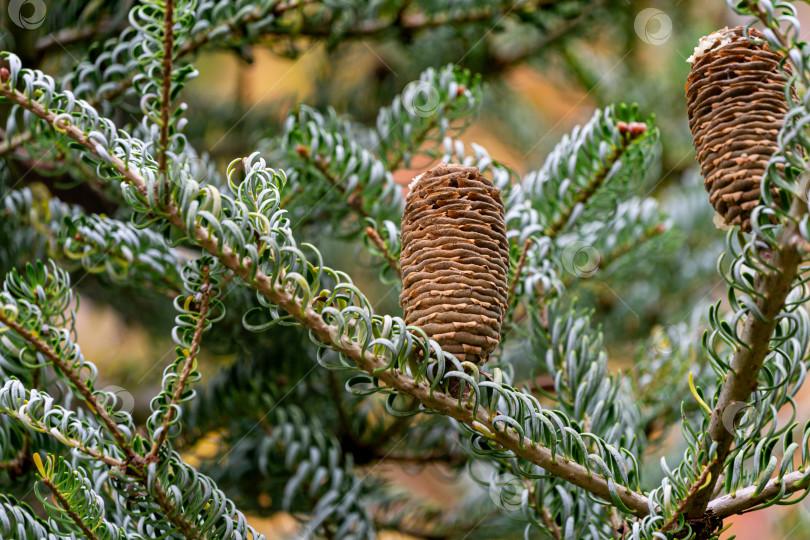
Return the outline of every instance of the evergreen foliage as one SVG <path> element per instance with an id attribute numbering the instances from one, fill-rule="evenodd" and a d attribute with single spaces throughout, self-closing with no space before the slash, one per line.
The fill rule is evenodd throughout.
<path id="1" fill-rule="evenodd" d="M 805 133 L 810 56 L 789 1 L 749 0 L 731 6 L 751 24 L 761 22 L 770 47 L 783 53 L 795 72 L 784 92 L 791 107 L 764 180 L 763 199 L 752 215 L 752 233 L 728 230 L 724 246 L 690 244 L 689 216 L 710 212 L 709 202 L 686 189 L 662 203 L 651 195 L 668 127 L 628 104 L 602 106 L 554 147 L 537 170 L 521 175 L 478 144 L 465 145 L 461 138 L 488 105 L 486 77 L 452 64 L 430 66 L 368 119 L 300 103 L 278 126 L 250 139 L 256 150 L 221 161 L 193 131 L 210 114 L 181 102 L 200 49 L 228 49 L 249 60 L 253 46 L 264 43 L 283 56 L 302 56 L 301 43 L 323 41 L 331 52 L 358 38 L 424 46 L 442 39 L 450 50 L 475 38 L 484 42 L 471 64 L 517 63 L 533 53 L 519 50 L 506 60 L 488 33 L 542 47 L 557 40 L 555 28 L 588 18 L 594 8 L 580 1 L 506 3 L 493 0 L 392 2 L 148 0 L 54 6 L 39 34 L 14 31 L 3 37 L 0 101 L 6 108 L 0 167 L 0 264 L 5 272 L 0 298 L 0 538 L 264 538 L 251 524 L 252 516 L 284 510 L 300 520 L 303 537 L 366 539 L 392 528 L 423 537 L 501 536 L 610 539 L 719 538 L 725 520 L 743 512 L 801 501 L 810 485 L 810 424 L 797 416 L 796 396 L 806 377 L 810 324 L 805 267 L 810 236 L 805 172 L 810 140 Z M 400 219 L 405 198 L 395 176 L 439 160 L 476 166 L 502 190 L 510 251 L 509 308 L 499 347 L 484 366 L 459 361 L 393 310 L 379 308 L 378 293 L 335 253 L 348 244 L 375 270 L 385 291 L 399 291 Z M 145 296 L 155 310 L 174 317 L 174 327 L 159 329 L 175 346 L 146 412 L 128 410 L 113 387 L 99 388 L 99 369 L 82 351 L 75 318 L 86 274 L 122 295 Z M 666 286 L 690 292 L 722 249 L 717 268 L 727 289 L 728 304 L 706 302 L 689 321 L 631 331 L 596 304 L 597 289 L 614 286 L 661 304 Z M 436 509 L 373 471 L 380 462 L 421 466 L 438 464 L 466 489 L 458 509 Z M 680 424 L 679 452 L 651 465 L 649 450 Z M 633 369 L 623 370 L 609 360 L 617 342 L 635 350 Z M 229 353 L 233 362 L 204 377 L 203 355 Z M 57 38 L 82 60 L 52 59 Z M 214 439 L 214 455 L 196 456 L 198 445 Z M 37 182 L 25 182 L 19 167 L 35 172 Z M 128 314 L 147 323 L 154 313 Z M 70 20 L 76 27 L 56 27 L 54 20 Z"/>

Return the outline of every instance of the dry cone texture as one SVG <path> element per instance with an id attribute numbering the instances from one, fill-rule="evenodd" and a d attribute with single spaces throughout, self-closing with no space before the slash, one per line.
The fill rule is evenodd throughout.
<path id="1" fill-rule="evenodd" d="M 475 168 L 442 163 L 425 173 L 412 184 L 402 219 L 402 244 L 401 261 L 403 288 L 399 299 L 407 324 L 420 327 L 447 352 L 451 352 L 460 360 L 482 364 L 499 342 L 501 325 L 507 306 L 507 278 L 509 266 L 509 251 L 506 234 L 503 204 L 498 189 Z"/>
<path id="2" fill-rule="evenodd" d="M 781 55 L 770 50 L 765 43 L 752 44 L 741 26 L 733 29 L 724 29 L 702 39 L 691 60 L 692 66 L 686 87 L 689 120 L 695 149 L 711 204 L 727 225 L 740 225 L 744 231 L 750 231 L 750 214 L 760 201 L 760 183 L 770 158 L 777 148 L 777 136 L 788 108 L 784 95 L 786 78 L 779 70 Z M 765 40 L 760 32 L 751 28 L 748 33 L 752 39 Z"/>

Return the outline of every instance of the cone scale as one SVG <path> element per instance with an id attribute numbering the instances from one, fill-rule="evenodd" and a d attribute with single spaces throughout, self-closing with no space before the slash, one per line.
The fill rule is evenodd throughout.
<path id="1" fill-rule="evenodd" d="M 406 323 L 421 328 L 446 351 L 452 353 L 460 360 L 482 365 L 499 342 L 501 325 L 507 306 L 509 255 L 503 205 L 498 188 L 475 168 L 441 163 L 412 182 L 401 224 L 402 250 L 400 258 L 403 286 L 400 299 Z"/>

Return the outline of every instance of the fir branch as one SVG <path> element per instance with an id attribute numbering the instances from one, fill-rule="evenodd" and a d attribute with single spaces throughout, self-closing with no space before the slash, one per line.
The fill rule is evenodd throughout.
<path id="1" fill-rule="evenodd" d="M 89 388 L 51 347 L 0 312 L 0 321 L 32 345 L 42 354 L 50 360 L 71 382 L 76 388 L 92 410 L 102 421 L 115 440 L 118 446 L 128 458 L 123 462 L 104 455 L 97 451 L 85 447 L 80 442 L 62 438 L 57 438 L 62 442 L 75 442 L 74 447 L 78 448 L 92 457 L 111 465 L 119 467 L 122 471 L 129 470 L 135 473 L 136 478 L 145 486 L 151 486 L 154 493 L 154 499 L 164 510 L 169 519 L 189 538 L 199 538 L 192 526 L 181 513 L 176 511 L 172 502 L 166 495 L 157 478 L 150 480 L 149 474 L 146 470 L 146 461 L 142 456 L 135 452 L 117 425 L 110 417 L 105 407 L 100 404 Z M 51 433 L 46 427 L 43 432 Z"/>
<path id="2" fill-rule="evenodd" d="M 304 159 L 314 166 L 323 177 L 343 195 L 347 195 L 346 188 L 341 184 L 340 180 L 330 173 L 328 169 L 329 163 L 321 159 L 317 156 L 312 156 L 308 148 L 302 145 L 298 145 L 295 150 Z M 350 193 L 346 199 L 347 204 L 357 213 L 364 218 L 371 218 L 364 206 L 364 199 L 359 193 Z"/>
<path id="3" fill-rule="evenodd" d="M 174 50 L 174 34 L 173 30 L 174 20 L 174 0 L 166 0 L 164 10 L 163 48 L 161 96 L 160 109 L 160 129 L 158 153 L 158 172 L 164 176 L 168 191 L 167 161 L 166 154 L 169 144 L 172 74 Z"/>
<path id="4" fill-rule="evenodd" d="M 580 487 L 607 500 L 611 498 L 611 489 L 616 489 L 620 499 L 634 513 L 645 516 L 648 511 L 647 499 L 642 495 L 626 488 L 612 488 L 604 477 L 572 461 L 565 462 L 552 456 L 551 450 L 515 432 L 506 429 L 502 431 L 494 425 L 485 411 L 479 410 L 477 414 L 466 408 L 459 408 L 457 399 L 447 394 L 433 390 L 430 386 L 416 381 L 405 373 L 386 369 L 388 362 L 368 351 L 363 352 L 361 347 L 344 336 L 337 336 L 336 329 L 325 322 L 319 313 L 310 306 L 303 306 L 288 287 L 282 288 L 263 272 L 259 271 L 252 272 L 251 263 L 236 256 L 228 245 L 219 245 L 218 239 L 198 224 L 193 231 L 186 231 L 184 221 L 175 208 L 169 208 L 170 220 L 177 227 L 194 237 L 199 244 L 261 293 L 269 300 L 295 318 L 316 337 L 353 361 L 367 373 L 372 373 L 387 385 L 403 393 L 414 397 L 428 408 L 462 422 L 474 430 L 487 432 L 494 442 L 512 450 L 515 454 Z"/>
<path id="5" fill-rule="evenodd" d="M 789 473 L 780 478 L 773 478 L 761 489 L 755 485 L 750 486 L 740 489 L 733 493 L 713 499 L 707 506 L 707 512 L 713 514 L 722 519 L 737 514 L 741 514 L 758 506 L 784 497 L 792 493 L 808 489 L 810 485 L 810 469 Z"/>
<path id="6" fill-rule="evenodd" d="M 580 204 L 585 205 L 599 190 L 603 186 L 610 175 L 614 165 L 620 161 L 631 147 L 634 140 L 645 133 L 647 129 L 646 124 L 633 122 L 629 125 L 621 122 L 617 125 L 618 131 L 624 135 L 619 146 L 606 158 L 606 162 L 596 172 L 585 189 L 576 192 L 566 209 L 545 229 L 544 234 L 553 239 L 565 227 L 574 211 Z"/>
<path id="7" fill-rule="evenodd" d="M 50 530 L 49 524 L 35 514 L 27 503 L 19 501 L 9 494 L 4 494 L 0 493 L 0 535 L 6 538 L 53 538 L 53 531 Z"/>
<path id="8" fill-rule="evenodd" d="M 486 412 L 482 408 L 475 414 L 469 409 L 459 407 L 457 398 L 435 390 L 428 385 L 416 381 L 407 374 L 386 368 L 388 362 L 351 341 L 345 336 L 338 336 L 336 329 L 325 322 L 319 313 L 310 306 L 303 305 L 288 287 L 281 287 L 262 271 L 253 269 L 251 261 L 241 259 L 226 245 L 220 245 L 217 238 L 201 225 L 195 225 L 194 230 L 187 230 L 185 222 L 176 207 L 170 206 L 168 211 L 172 224 L 196 240 L 196 242 L 271 301 L 297 320 L 323 343 L 331 343 L 333 349 L 349 358 L 367 373 L 372 373 L 385 384 L 415 398 L 428 408 L 457 420 L 475 431 L 487 433 L 494 442 L 512 450 L 515 454 L 584 489 L 607 500 L 611 500 L 611 490 L 615 490 L 622 501 L 636 515 L 645 515 L 649 512 L 646 497 L 627 488 L 618 488 L 610 485 L 607 479 L 575 462 L 556 459 L 550 449 L 540 445 L 528 438 L 508 429 L 501 430 L 495 426 Z M 145 188 L 143 178 L 138 178 L 140 184 Z"/>
<path id="9" fill-rule="evenodd" d="M 498 9 L 488 6 L 475 9 L 460 9 L 451 14 L 431 14 L 423 12 L 403 13 L 399 9 L 394 16 L 386 19 L 380 17 L 358 21 L 342 33 L 343 37 L 349 39 L 361 39 L 386 33 L 391 30 L 399 29 L 404 32 L 413 32 L 450 25 L 459 25 L 481 23 L 496 18 L 500 15 L 504 19 L 511 14 L 519 17 L 524 9 L 530 11 L 546 3 L 545 0 L 537 0 L 529 2 L 519 0 L 501 5 Z M 330 36 L 332 32 L 328 26 L 301 29 L 300 35 L 311 37 L 325 38 Z"/>
<path id="10" fill-rule="evenodd" d="M 352 361 L 360 368 L 390 387 L 415 398 L 429 409 L 455 419 L 476 432 L 484 434 L 492 442 L 510 450 L 516 455 L 537 465 L 554 475 L 608 501 L 616 497 L 635 515 L 642 516 L 649 514 L 648 500 L 645 496 L 626 487 L 616 485 L 613 481 L 578 463 L 559 459 L 547 448 L 511 429 L 497 427 L 483 407 L 475 413 L 468 408 L 459 406 L 458 399 L 415 380 L 404 372 L 388 369 L 388 361 L 349 339 L 346 335 L 339 335 L 336 328 L 326 323 L 319 312 L 310 305 L 303 305 L 289 286 L 280 287 L 285 273 L 280 271 L 274 279 L 255 267 L 253 261 L 239 257 L 230 246 L 221 243 L 212 231 L 196 223 L 189 229 L 177 206 L 170 201 L 165 204 L 165 212 L 170 223 L 219 260 L 252 287 L 310 331 L 311 335 Z M 90 142 L 81 130 L 73 125 L 61 125 L 62 131 L 95 155 L 116 169 L 117 173 L 147 198 L 148 188 L 146 179 L 133 167 L 129 166 L 118 156 L 106 154 L 102 156 L 94 143 Z M 0 95 L 52 124 L 57 116 L 38 102 L 30 100 L 19 91 L 4 85 L 0 89 Z"/>
<path id="11" fill-rule="evenodd" d="M 81 27 L 64 28 L 54 33 L 48 34 L 38 39 L 35 46 L 37 55 L 44 56 L 54 50 L 61 49 L 74 44 L 88 41 L 100 38 L 121 30 L 123 25 L 128 24 L 127 17 L 115 17 L 101 20 L 93 26 Z"/>
<path id="12" fill-rule="evenodd" d="M 58 353 L 40 338 L 27 330 L 15 321 L 0 312 L 0 321 L 30 344 L 57 367 L 70 381 L 88 405 L 95 415 L 99 417 L 118 445 L 130 460 L 137 460 L 141 457 L 134 451 L 117 424 L 113 421 L 105 407 L 101 405 L 94 394 L 74 370 L 68 365 Z"/>
<path id="13" fill-rule="evenodd" d="M 193 366 L 196 362 L 202 337 L 206 324 L 212 292 L 210 277 L 206 271 L 204 281 L 206 288 L 200 303 L 200 314 L 195 329 L 193 340 L 179 379 L 176 384 L 172 398 L 162 424 L 158 438 L 145 458 L 146 463 L 157 459 L 160 448 L 165 441 L 170 424 L 175 414 L 175 410 L 186 387 L 187 381 Z"/>
<path id="14" fill-rule="evenodd" d="M 547 508 L 543 507 L 539 513 L 541 520 L 543 524 L 551 533 L 551 537 L 555 540 L 563 540 L 562 534 L 558 524 L 554 521 L 552 517 Z"/>
<path id="15" fill-rule="evenodd" d="M 648 228 L 631 242 L 618 245 L 613 250 L 606 253 L 600 257 L 599 272 L 607 271 L 613 264 L 626 255 L 637 251 L 643 245 L 664 234 L 669 230 L 664 222 L 660 222 L 654 226 Z M 569 287 L 581 278 L 573 274 L 568 273 L 563 276 L 561 281 L 565 287 Z"/>
<path id="16" fill-rule="evenodd" d="M 690 489 L 690 493 L 699 485 L 696 495 L 680 507 L 667 525 L 674 524 L 680 515 L 697 520 L 705 514 L 716 485 L 726 467 L 726 459 L 730 453 L 734 435 L 723 425 L 722 414 L 733 401 L 746 402 L 758 385 L 758 377 L 766 356 L 770 351 L 770 341 L 777 324 L 777 318 L 784 308 L 802 258 L 799 248 L 802 236 L 799 229 L 799 222 L 808 211 L 807 202 L 798 197 L 794 197 L 771 260 L 761 273 L 757 274 L 754 284 L 756 312 L 749 312 L 740 338 L 743 346 L 737 348 L 710 418 L 708 433 L 717 450 L 714 458 L 707 466 L 708 481 L 701 485 L 702 473 Z M 768 13 L 756 2 L 745 0 L 745 4 L 775 36 L 787 51 L 791 43 L 778 26 L 771 24 Z M 804 66 L 796 65 L 801 71 Z"/>
<path id="17" fill-rule="evenodd" d="M 241 14 L 239 19 L 233 19 L 219 25 L 211 26 L 197 34 L 179 47 L 177 52 L 179 57 L 193 54 L 206 45 L 211 42 L 213 35 L 221 33 L 221 28 L 228 28 L 232 32 L 236 32 L 240 26 L 245 26 L 259 21 L 266 16 L 260 5 L 245 14 Z M 287 11 L 313 3 L 316 0 L 295 0 L 285 1 L 283 0 L 276 3 L 274 7 L 270 11 L 277 16 L 282 14 Z"/>
<path id="18" fill-rule="evenodd" d="M 175 526 L 183 532 L 186 538 L 197 539 L 199 535 L 190 523 L 186 519 L 182 512 L 178 512 L 173 502 L 167 496 L 156 477 L 153 486 L 154 493 L 153 497 L 158 504 L 162 509 L 164 513 Z M 141 481 L 146 482 L 145 478 Z"/>
<path id="19" fill-rule="evenodd" d="M 743 345 L 737 348 L 711 415 L 708 433 L 717 448 L 715 457 L 707 466 L 708 481 L 702 473 L 695 483 L 698 487 L 696 494 L 670 521 L 674 523 L 679 513 L 689 518 L 698 518 L 703 516 L 717 482 L 725 468 L 725 463 L 735 437 L 723 424 L 723 413 L 728 405 L 733 401 L 746 402 L 758 385 L 758 377 L 765 358 L 770 350 L 770 340 L 777 323 L 777 318 L 783 309 L 794 279 L 797 275 L 802 258 L 797 246 L 797 239 L 801 238 L 798 223 L 807 211 L 807 203 L 796 197 L 791 204 L 790 212 L 779 238 L 778 247 L 764 272 L 758 275 L 754 285 L 756 312 L 749 312 L 740 337 Z"/>
<path id="20" fill-rule="evenodd" d="M 436 117 L 431 117 L 426 123 L 423 128 L 414 133 L 409 142 L 410 146 L 418 151 L 427 140 L 431 131 L 437 127 Z M 407 147 L 398 147 L 394 149 L 394 156 L 385 158 L 389 160 L 388 167 L 392 171 L 397 171 L 405 165 L 404 161 L 407 151 Z"/>
<path id="21" fill-rule="evenodd" d="M 80 440 L 57 435 L 44 423 L 25 416 L 16 411 L 12 412 L 0 411 L 0 413 L 16 419 L 24 424 L 29 425 L 35 429 L 57 440 L 62 444 L 78 450 L 92 458 L 113 467 L 123 470 L 127 467 L 125 462 L 112 457 L 92 448 L 85 446 Z"/>
<path id="22" fill-rule="evenodd" d="M 45 486 L 47 486 L 52 493 L 55 500 L 58 504 L 61 510 L 70 517 L 70 518 L 82 532 L 87 539 L 92 540 L 100 540 L 94 533 L 84 522 L 77 512 L 73 509 L 68 501 L 53 482 L 46 476 L 42 476 L 42 481 Z"/>

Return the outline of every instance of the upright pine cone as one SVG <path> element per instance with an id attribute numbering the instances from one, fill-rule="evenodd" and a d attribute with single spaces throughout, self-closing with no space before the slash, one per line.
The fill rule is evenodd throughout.
<path id="1" fill-rule="evenodd" d="M 690 59 L 692 66 L 686 87 L 689 121 L 695 149 L 711 204 L 727 225 L 740 225 L 744 231 L 751 231 L 750 221 L 751 213 L 760 201 L 760 183 L 768 162 L 777 147 L 777 136 L 788 108 L 784 95 L 786 79 L 779 69 L 781 55 L 769 49 L 762 34 L 754 29 L 749 29 L 749 38 L 761 41 L 755 44 L 746 37 L 743 26 L 731 29 L 726 28 L 703 38 Z"/>
<path id="2" fill-rule="evenodd" d="M 446 351 L 453 353 L 460 360 L 483 364 L 499 342 L 502 320 L 507 308 L 507 278 L 509 266 L 509 249 L 506 237 L 504 210 L 499 191 L 490 180 L 480 174 L 477 168 L 441 163 L 412 182 L 401 224 L 402 240 L 401 263 L 403 287 L 400 298 L 407 324 L 420 327 Z"/>

